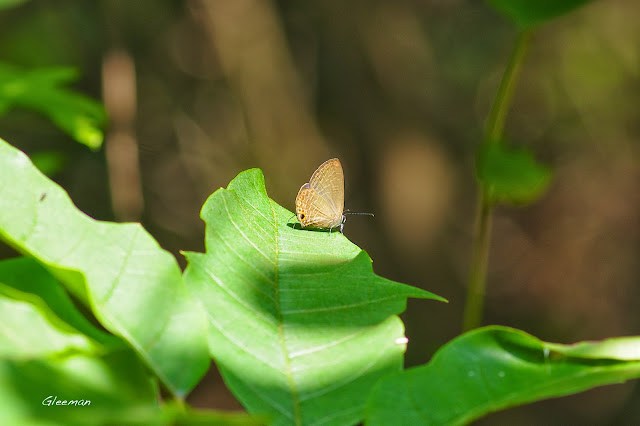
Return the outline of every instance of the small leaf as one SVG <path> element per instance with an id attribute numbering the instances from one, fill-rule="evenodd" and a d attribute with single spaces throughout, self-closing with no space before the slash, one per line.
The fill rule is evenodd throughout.
<path id="1" fill-rule="evenodd" d="M 50 177 L 57 174 L 65 168 L 67 161 L 67 157 L 63 153 L 56 151 L 39 151 L 29 155 L 35 166 L 44 174 Z"/>
<path id="2" fill-rule="evenodd" d="M 493 143 L 482 150 L 479 155 L 477 169 L 478 178 L 488 195 L 490 203 L 503 202 L 518 204 L 531 203 L 537 199 L 546 191 L 551 179 L 551 171 L 546 167 L 536 162 L 535 158 L 528 151 L 511 148 L 503 144 Z"/>
<path id="3" fill-rule="evenodd" d="M 507 18 L 513 21 L 516 26 L 523 30 L 531 28 L 554 18 L 558 17 L 582 6 L 592 0 L 487 0 L 492 7 Z"/>
<path id="4" fill-rule="evenodd" d="M 25 70 L 5 64 L 0 64 L 0 114 L 5 113 L 13 107 L 20 107 L 34 110 L 43 114 L 79 142 L 84 144 L 93 149 L 98 149 L 102 145 L 103 135 L 101 128 L 106 122 L 105 112 L 100 104 L 84 96 L 61 87 L 77 78 L 77 73 L 74 69 L 57 67 L 32 70 Z"/>
<path id="5" fill-rule="evenodd" d="M 296 216 L 267 197 L 263 173 L 256 168 L 239 174 L 226 189 L 217 190 L 205 203 L 200 216 L 206 221 L 206 253 L 185 253 L 189 263 L 184 277 L 192 293 L 207 311 L 210 325 L 209 343 L 211 352 L 229 388 L 251 413 L 266 414 L 273 418 L 275 425 L 294 424 L 354 424 L 361 420 L 367 395 L 375 382 L 384 375 L 401 369 L 405 348 L 403 324 L 396 315 L 405 309 L 407 297 L 443 299 L 426 291 L 384 279 L 374 274 L 369 256 L 338 232 L 320 232 L 305 230 L 288 221 Z"/>
<path id="6" fill-rule="evenodd" d="M 573 345 L 548 344 L 524 332 L 506 327 L 492 326 L 474 330 L 455 339 L 440 349 L 428 364 L 388 376 L 376 385 L 368 405 L 367 425 L 461 425 L 495 411 L 539 400 L 572 394 L 606 384 L 620 383 L 640 376 L 640 336 L 577 344 L 580 350 Z M 624 347 L 626 356 L 621 357 L 617 349 Z"/>
<path id="7" fill-rule="evenodd" d="M 206 371 L 210 362 L 206 346 L 206 324 L 204 314 L 196 303 L 188 297 L 176 259 L 162 248 L 139 224 L 118 224 L 93 220 L 75 208 L 65 191 L 40 173 L 23 153 L 0 140 L 0 182 L 12 184 L 0 184 L 0 238 L 22 253 L 30 255 L 42 265 L 78 299 L 87 306 L 106 329 L 125 340 L 149 366 L 175 396 L 182 397 L 192 389 Z"/>

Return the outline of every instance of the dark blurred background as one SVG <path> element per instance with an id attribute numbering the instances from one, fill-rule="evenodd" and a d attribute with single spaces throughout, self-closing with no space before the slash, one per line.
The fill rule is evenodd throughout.
<path id="1" fill-rule="evenodd" d="M 74 65 L 83 75 L 73 88 L 105 103 L 110 120 L 105 147 L 96 153 L 77 143 L 35 113 L 18 109 L 0 118 L 0 136 L 31 155 L 53 150 L 65 155 L 66 167 L 53 178 L 67 190 L 79 208 L 97 219 L 139 222 L 185 266 L 179 250 L 203 251 L 203 224 L 198 213 L 207 196 L 247 168 L 262 168 L 271 198 L 292 211 L 298 188 L 324 160 L 338 156 L 346 174 L 346 208 L 376 214 L 375 218 L 351 217 L 344 234 L 370 254 L 377 274 L 446 296 L 450 304 L 413 299 L 403 315 L 409 339 L 406 366 L 425 363 L 437 349 L 460 333 L 475 208 L 474 157 L 485 119 L 516 36 L 514 29 L 483 2 L 467 0 L 394 0 L 298 2 L 257 0 L 201 1 L 152 0 L 56 1 L 33 0 L 0 13 L 0 61 L 29 68 L 56 65 Z M 556 173 L 549 192 L 531 207 L 496 209 L 492 241 L 485 323 L 518 327 L 544 340 L 563 343 L 640 333 L 640 3 L 630 0 L 597 1 L 540 29 L 534 36 L 507 123 L 506 134 L 515 145 L 527 146 Z M 635 382 L 525 406 L 489 416 L 477 424 L 568 424 L 595 425 L 640 423 L 640 395 Z M 194 406 L 225 409 L 240 408 L 213 370 L 189 398 Z"/>

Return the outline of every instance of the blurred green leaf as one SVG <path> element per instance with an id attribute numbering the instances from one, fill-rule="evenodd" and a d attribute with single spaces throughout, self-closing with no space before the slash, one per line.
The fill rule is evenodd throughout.
<path id="1" fill-rule="evenodd" d="M 402 367 L 405 348 L 403 324 L 396 315 L 405 309 L 407 297 L 443 299 L 426 291 L 384 279 L 374 274 L 369 256 L 338 232 L 318 232 L 300 229 L 287 221 L 296 216 L 267 197 L 263 173 L 256 168 L 239 174 L 228 186 L 213 193 L 202 208 L 201 216 L 206 223 L 206 253 L 185 253 L 189 263 L 184 275 L 191 292 L 206 309 L 211 327 L 209 337 L 210 349 L 228 387 L 251 413 L 266 413 L 274 419 L 274 424 L 354 424 L 362 419 L 364 405 L 370 389 L 379 378 Z"/>
<path id="2" fill-rule="evenodd" d="M 531 203 L 541 196 L 546 191 L 551 179 L 551 172 L 547 167 L 536 162 L 535 158 L 528 151 L 512 148 L 503 144 L 494 143 L 488 145 L 481 150 L 478 157 L 477 171 L 478 179 L 485 189 L 491 203 L 504 202 L 519 204 Z"/>
<path id="3" fill-rule="evenodd" d="M 12 185 L 0 185 L 0 238 L 20 252 L 30 255 L 43 265 L 72 293 L 87 306 L 106 329 L 125 340 L 151 368 L 173 394 L 181 397 L 191 390 L 204 374 L 210 364 L 206 344 L 206 324 L 204 316 L 198 305 L 188 297 L 176 259 L 169 253 L 160 248 L 157 242 L 138 224 L 119 224 L 95 221 L 76 209 L 64 190 L 41 174 L 23 153 L 0 140 L 0 182 L 12 182 Z"/>
<path id="4" fill-rule="evenodd" d="M 268 421 L 264 418 L 253 416 L 240 412 L 234 413 L 212 410 L 196 410 L 183 406 L 168 402 L 159 407 L 147 406 L 149 407 L 134 407 L 128 410 L 120 410 L 110 414 L 106 413 L 99 424 L 116 425 L 136 425 L 140 426 L 153 425 L 182 426 L 181 425 L 195 426 L 199 425 L 208 426 L 248 426 L 269 425 Z"/>
<path id="5" fill-rule="evenodd" d="M 157 386 L 146 368 L 128 347 L 115 337 L 93 327 L 78 311 L 56 280 L 35 260 L 27 258 L 16 258 L 0 262 L 0 425 L 46 424 L 59 425 L 156 424 L 249 425 L 266 424 L 265 420 L 238 413 L 226 413 L 207 410 L 193 410 L 171 403 L 158 405 Z M 54 398 L 58 402 L 74 400 L 91 401 L 87 406 L 55 405 Z M 79 331 L 88 329 L 91 336 L 98 336 L 97 341 Z"/>
<path id="6" fill-rule="evenodd" d="M 0 0 L 0 10 L 11 8 L 19 5 L 29 0 Z"/>
<path id="7" fill-rule="evenodd" d="M 29 156 L 36 167 L 44 174 L 50 177 L 55 175 L 64 169 L 68 160 L 65 155 L 58 151 L 40 151 L 30 154 Z"/>
<path id="8" fill-rule="evenodd" d="M 512 21 L 519 28 L 523 30 L 531 28 L 576 9 L 592 0 L 486 0 L 490 5 L 500 13 Z"/>
<path id="9" fill-rule="evenodd" d="M 103 143 L 103 134 L 101 128 L 106 122 L 105 111 L 100 104 L 84 96 L 62 87 L 77 78 L 77 72 L 70 68 L 55 67 L 32 70 L 26 70 L 6 64 L 0 64 L 0 114 L 6 113 L 10 108 L 19 107 L 34 110 L 48 117 L 51 121 L 78 141 L 93 149 L 98 149 Z"/>
<path id="10" fill-rule="evenodd" d="M 47 270 L 33 259 L 21 257 L 0 261 L 0 293 L 17 301 L 24 301 L 30 303 L 39 310 L 40 314 L 47 318 L 52 326 L 60 325 L 60 330 L 69 331 L 70 326 L 74 333 L 80 332 L 87 337 L 105 346 L 114 347 L 124 346 L 121 340 L 92 325 L 77 309 L 65 290 Z M 28 351 L 19 356 L 32 357 L 41 355 L 36 345 L 23 345 L 20 349 Z M 12 320 L 12 316 L 0 311 L 0 323 L 6 324 Z M 21 331 L 21 338 L 25 338 L 29 332 L 33 334 L 36 340 L 39 333 L 32 332 L 33 326 L 25 331 Z M 54 341 L 39 342 L 45 345 Z M 21 321 L 24 327 L 28 326 L 26 322 Z"/>
<path id="11" fill-rule="evenodd" d="M 85 336 L 72 329 L 54 316 L 42 301 L 29 295 L 13 291 L 12 287 L 6 287 L 0 280 L 0 358 L 21 359 L 28 359 L 54 355 L 70 350 L 81 352 L 94 352 L 98 350 L 93 347 L 93 342 Z"/>
<path id="12" fill-rule="evenodd" d="M 33 259 L 17 258 L 0 262 L 0 414 L 0 424 L 83 424 L 82 418 L 88 416 L 93 424 L 104 424 L 105 415 L 138 406 L 157 406 L 157 388 L 146 368 L 132 352 L 117 339 L 95 328 L 84 319 L 52 276 Z M 90 406 L 43 406 L 43 401 L 50 396 L 65 400 L 91 400 Z M 89 331 L 90 336 L 83 334 L 80 330 Z"/>
<path id="13" fill-rule="evenodd" d="M 640 377 L 640 337 L 635 337 L 597 342 L 580 342 L 581 351 L 576 351 L 574 345 L 547 344 L 522 331 L 504 327 L 492 326 L 471 331 L 455 339 L 440 349 L 428 364 L 388 376 L 377 384 L 369 400 L 366 424 L 371 425 L 461 425 L 495 411 L 539 400 L 572 394 L 606 384 L 621 383 L 627 380 Z M 635 356 L 620 357 L 616 348 L 621 345 L 634 350 Z M 589 356 L 580 354 L 588 347 Z"/>
<path id="14" fill-rule="evenodd" d="M 131 351 L 110 352 L 103 356 L 75 353 L 57 357 L 31 360 L 0 359 L 0 414 L 3 424 L 33 424 L 76 425 L 109 424 L 106 420 L 123 411 L 127 411 L 134 407 L 154 407 L 158 412 L 158 396 L 157 389 L 144 366 Z M 46 405 L 55 399 L 59 401 L 90 401 L 89 405 Z"/>

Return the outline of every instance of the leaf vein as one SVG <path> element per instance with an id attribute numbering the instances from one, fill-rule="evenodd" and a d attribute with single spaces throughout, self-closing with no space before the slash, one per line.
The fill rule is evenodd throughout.
<path id="1" fill-rule="evenodd" d="M 383 298 L 367 300 L 363 302 L 343 305 L 326 307 L 319 308 L 297 309 L 293 309 L 288 311 L 282 312 L 287 315 L 298 314 L 312 313 L 321 312 L 329 312 L 361 307 L 374 304 L 379 302 L 383 302 L 389 300 L 396 299 L 397 295 Z"/>

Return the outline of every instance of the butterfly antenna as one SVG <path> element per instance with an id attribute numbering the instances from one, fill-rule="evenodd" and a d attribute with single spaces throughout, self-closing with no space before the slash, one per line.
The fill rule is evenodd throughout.
<path id="1" fill-rule="evenodd" d="M 343 232 L 344 225 L 346 221 L 346 215 L 366 215 L 370 216 L 375 217 L 373 213 L 359 212 L 351 212 L 347 210 L 344 210 L 343 213 L 342 220 L 339 226 L 340 233 L 344 233 Z"/>
<path id="2" fill-rule="evenodd" d="M 344 211 L 343 214 L 346 215 L 366 215 L 374 217 L 376 216 L 372 213 L 358 212 L 354 212 Z"/>

